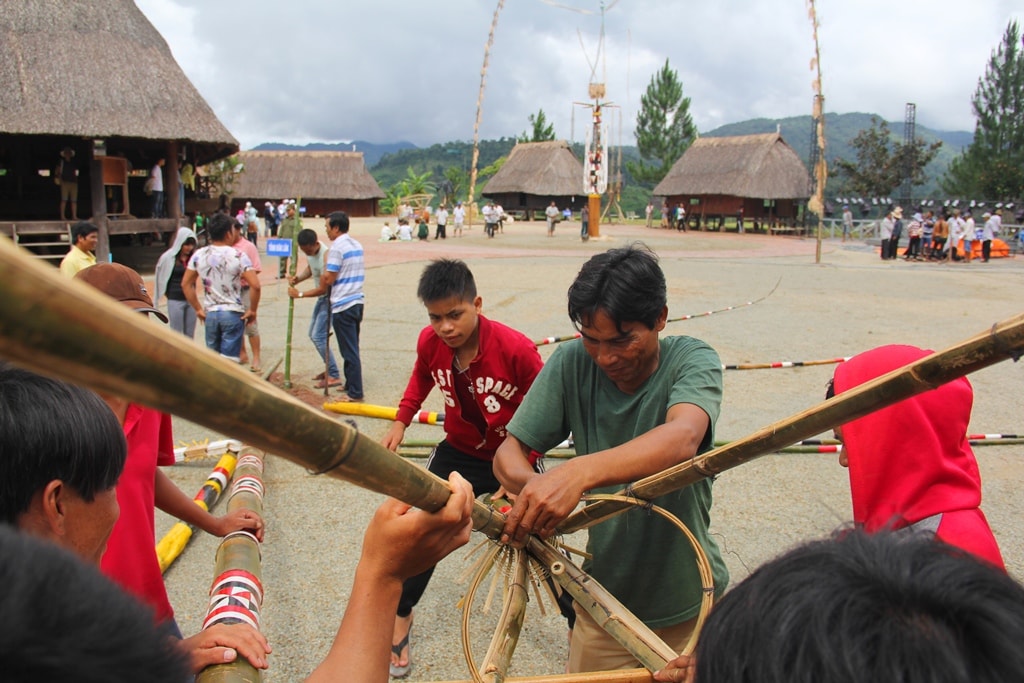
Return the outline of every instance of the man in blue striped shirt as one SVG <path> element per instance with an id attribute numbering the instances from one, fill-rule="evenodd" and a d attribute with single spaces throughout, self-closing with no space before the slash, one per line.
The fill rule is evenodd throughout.
<path id="1" fill-rule="evenodd" d="M 363 246 L 349 235 L 349 218 L 345 212 L 339 211 L 330 213 L 326 222 L 326 234 L 331 241 L 322 283 L 330 288 L 330 298 L 333 327 L 343 361 L 346 394 L 338 400 L 344 402 L 363 402 L 363 392 L 359 342 L 360 325 L 363 317 L 365 269 Z"/>

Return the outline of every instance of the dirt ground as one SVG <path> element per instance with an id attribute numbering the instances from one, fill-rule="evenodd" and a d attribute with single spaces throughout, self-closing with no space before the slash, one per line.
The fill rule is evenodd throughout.
<path id="1" fill-rule="evenodd" d="M 726 364 L 813 360 L 849 356 L 878 345 L 901 342 L 941 350 L 1019 313 L 1024 260 L 1011 258 L 967 265 L 879 260 L 876 245 L 825 241 L 820 264 L 815 262 L 815 240 L 792 237 L 673 232 L 634 226 L 602 225 L 602 239 L 580 242 L 577 224 L 560 224 L 553 239 L 546 236 L 543 223 L 514 223 L 490 241 L 478 226 L 459 239 L 405 243 L 378 243 L 381 219 L 356 219 L 351 232 L 367 251 L 366 303 L 361 342 L 367 403 L 396 406 L 413 363 L 416 335 L 427 319 L 414 291 L 424 262 L 442 255 L 464 259 L 474 271 L 487 315 L 516 327 L 533 339 L 573 333 L 565 311 L 565 291 L 583 262 L 595 253 L 640 239 L 658 252 L 668 281 L 670 319 L 738 305 L 734 310 L 670 323 L 665 333 L 695 336 L 710 342 Z M 263 626 L 275 649 L 266 681 L 300 681 L 327 651 L 343 612 L 364 527 L 381 497 L 340 481 L 314 476 L 279 458 L 270 457 L 266 466 L 268 532 L 263 549 L 264 604 Z M 716 482 L 712 526 L 736 583 L 761 563 L 800 542 L 821 537 L 847 522 L 851 515 L 847 476 L 832 454 L 774 454 L 722 474 Z M 732 441 L 820 402 L 834 366 L 725 372 L 725 397 L 715 435 Z M 458 601 L 466 586 L 455 582 L 467 563 L 458 552 L 440 565 L 415 617 L 412 681 L 467 679 L 460 645 Z M 1024 550 L 1020 530 L 1024 512 L 1016 484 L 1024 445 L 977 447 L 985 487 L 983 505 L 1014 576 L 1024 577 Z M 976 395 L 971 432 L 1021 434 L 1021 366 L 1007 362 L 972 375 Z M 217 540 L 200 535 L 167 574 L 167 583 L 182 631 L 197 631 L 205 611 Z M 564 621 L 531 608 L 515 660 L 515 675 L 562 672 L 566 650 Z M 266 369 L 283 354 L 288 298 L 268 258 L 260 317 Z M 318 364 L 306 334 L 312 302 L 297 302 L 291 377 L 298 393 L 314 406 L 323 398 L 310 387 Z M 170 467 L 168 474 L 192 495 L 213 465 L 213 461 Z M 199 426 L 175 419 L 176 437 L 182 441 L 221 437 Z M 409 440 L 440 440 L 440 428 L 416 424 L 406 433 Z M 358 429 L 376 438 L 384 435 L 388 422 L 358 417 Z M 488 636 L 488 616 L 475 611 L 472 631 Z M 435 392 L 424 408 L 444 410 Z M 322 232 L 322 219 L 308 218 L 305 225 Z M 159 518 L 158 534 L 170 527 L 170 519 Z M 769 293 L 759 304 L 739 306 Z M 546 359 L 554 346 L 539 348 Z"/>

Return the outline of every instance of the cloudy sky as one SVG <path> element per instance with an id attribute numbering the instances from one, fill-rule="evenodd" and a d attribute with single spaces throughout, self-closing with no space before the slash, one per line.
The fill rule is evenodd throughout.
<path id="1" fill-rule="evenodd" d="M 288 0 L 135 0 L 169 44 L 175 58 L 245 150 L 268 141 L 291 142 L 364 140 L 379 143 L 407 140 L 419 146 L 472 138 L 484 51 L 497 0 Z M 603 53 L 597 55 L 601 26 L 600 0 L 506 0 L 497 24 L 487 75 L 480 136 L 485 139 L 518 135 L 528 128 L 528 116 L 543 108 L 559 138 L 581 140 L 588 111 L 575 103 L 586 101 L 590 80 L 607 83 L 606 99 L 620 107 L 609 118 L 624 144 L 634 144 L 635 117 L 643 91 L 665 60 L 679 73 L 698 129 L 705 132 L 723 124 L 758 117 L 776 118 L 810 113 L 813 95 L 810 62 L 814 48 L 805 0 L 619 0 L 605 12 Z M 819 34 L 827 112 L 863 111 L 902 121 L 906 102 L 917 103 L 917 123 L 943 130 L 974 130 L 969 98 L 1011 18 L 1024 25 L 1023 0 L 818 0 Z"/>

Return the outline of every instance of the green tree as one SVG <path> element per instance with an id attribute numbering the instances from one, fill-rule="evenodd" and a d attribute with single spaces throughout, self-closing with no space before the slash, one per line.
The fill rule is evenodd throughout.
<path id="1" fill-rule="evenodd" d="M 525 132 L 517 138 L 517 142 L 538 142 L 555 140 L 555 134 L 553 124 L 548 123 L 543 109 L 540 109 L 536 115 L 529 115 L 528 120 L 533 132 Z"/>
<path id="2" fill-rule="evenodd" d="M 994 200 L 1024 198 L 1024 55 L 1018 22 L 1009 21 L 1001 45 L 993 52 L 973 96 L 972 106 L 976 119 L 974 139 L 969 147 L 951 163 L 941 183 L 942 188 L 949 194 Z"/>
<path id="3" fill-rule="evenodd" d="M 923 168 L 935 157 L 942 145 L 941 140 L 930 144 L 917 137 L 910 145 L 899 142 L 891 132 L 887 123 L 872 116 L 872 126 L 860 131 L 850 143 L 855 152 L 856 161 L 837 158 L 833 163 L 833 173 L 844 180 L 844 187 L 857 194 L 870 197 L 888 196 L 902 183 L 909 168 L 913 186 L 921 186 L 928 180 Z"/>
<path id="4" fill-rule="evenodd" d="M 213 187 L 216 195 L 225 195 L 230 198 L 234 192 L 234 186 L 238 178 L 244 171 L 244 165 L 237 154 L 211 162 L 206 168 L 206 176 Z"/>
<path id="5" fill-rule="evenodd" d="M 645 93 L 642 97 L 635 133 L 640 161 L 627 163 L 628 171 L 637 181 L 656 184 L 667 174 L 671 167 L 686 150 L 698 134 L 689 113 L 690 98 L 683 96 L 683 86 L 676 72 L 670 68 L 667 58 L 664 67 L 652 77 Z"/>

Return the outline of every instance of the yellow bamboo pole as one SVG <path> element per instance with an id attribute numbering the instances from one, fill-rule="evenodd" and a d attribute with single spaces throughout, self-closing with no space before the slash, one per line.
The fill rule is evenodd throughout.
<path id="1" fill-rule="evenodd" d="M 211 585 L 209 607 L 202 629 L 218 624 L 247 623 L 259 631 L 263 592 L 260 542 L 248 531 L 235 531 L 224 537 L 216 552 L 215 577 Z M 244 509 L 263 515 L 264 484 L 263 479 L 263 454 L 256 450 L 247 448 L 239 455 L 236 475 L 227 504 L 228 513 Z M 196 678 L 197 683 L 247 683 L 261 681 L 261 673 L 243 657 L 239 657 L 233 662 L 208 666 Z"/>

